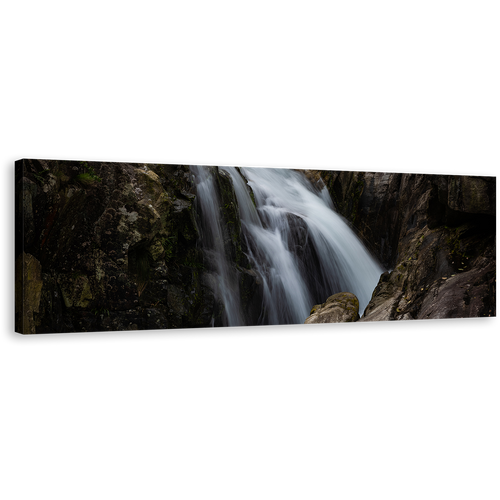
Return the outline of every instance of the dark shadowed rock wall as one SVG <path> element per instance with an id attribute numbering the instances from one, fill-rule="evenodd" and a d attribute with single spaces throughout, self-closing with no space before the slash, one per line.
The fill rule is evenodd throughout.
<path id="1" fill-rule="evenodd" d="M 326 172 L 310 171 L 309 175 L 313 177 L 321 176 L 329 191 L 337 209 L 351 224 L 389 271 L 382 276 L 361 321 L 374 320 L 494 316 L 496 312 L 496 178 L 490 177 L 334 171 Z"/>
<path id="2" fill-rule="evenodd" d="M 20 296 L 16 313 L 16 330 L 26 333 L 171 328 L 208 326 L 217 313 L 218 306 L 210 289 L 205 285 L 203 275 L 203 258 L 197 244 L 198 234 L 194 205 L 194 191 L 188 166 L 178 165 L 154 165 L 35 160 L 24 160 L 16 163 L 16 267 L 16 293 Z M 22 297 L 23 283 L 28 283 L 30 273 L 34 278 Z"/>

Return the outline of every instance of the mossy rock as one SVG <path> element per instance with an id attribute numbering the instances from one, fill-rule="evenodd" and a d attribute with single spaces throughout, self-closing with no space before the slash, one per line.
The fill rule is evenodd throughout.
<path id="1" fill-rule="evenodd" d="M 347 292 L 343 292 L 330 296 L 324 304 L 314 306 L 311 311 L 311 315 L 305 320 L 305 324 L 322 323 L 329 323 L 352 322 L 359 320 L 359 300 L 354 294 Z"/>
<path id="2" fill-rule="evenodd" d="M 316 304 L 318 305 L 314 305 L 310 312 L 310 316 L 311 315 L 320 310 L 322 306 L 322 304 Z"/>
<path id="3" fill-rule="evenodd" d="M 97 183 L 102 181 L 100 180 L 93 175 L 88 173 L 83 173 L 76 176 L 76 180 L 86 187 L 91 187 L 97 185 Z"/>

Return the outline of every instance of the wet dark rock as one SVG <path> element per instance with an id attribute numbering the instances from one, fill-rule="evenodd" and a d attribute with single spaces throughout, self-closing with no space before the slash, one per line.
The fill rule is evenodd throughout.
<path id="1" fill-rule="evenodd" d="M 24 176 L 18 184 L 18 190 L 17 194 L 18 198 L 18 210 L 24 212 L 24 224 L 22 227 L 23 233 L 22 237 L 24 240 L 24 246 L 28 246 L 32 244 L 35 236 L 35 225 L 33 209 L 33 198 L 36 197 L 38 190 L 36 183 L 25 177 Z"/>
<path id="2" fill-rule="evenodd" d="M 398 246 L 400 239 L 413 229 L 420 229 L 427 225 L 430 229 L 446 225 L 455 227 L 466 222 L 479 223 L 493 222 L 488 216 L 495 217 L 496 193 L 496 180 L 492 177 L 456 176 L 440 175 L 383 173 L 337 171 L 321 172 L 338 211 L 351 223 L 361 236 L 374 248 L 376 253 L 387 267 L 394 266 L 398 252 Z M 475 217 L 483 213 L 486 217 Z"/>
<path id="3" fill-rule="evenodd" d="M 266 324 L 266 311 L 264 311 L 262 306 L 263 302 L 263 297 L 262 282 L 257 272 L 253 270 L 249 269 L 240 268 L 240 290 L 242 307 L 246 321 L 246 324 L 255 324 L 257 320 L 262 324 Z"/>
<path id="4" fill-rule="evenodd" d="M 496 293 L 495 284 L 496 268 L 494 236 L 483 233 L 477 226 L 464 225 L 457 228 L 439 228 L 431 230 L 426 227 L 413 238 L 402 242 L 403 253 L 396 267 L 389 275 L 387 281 L 379 283 L 365 312 L 362 321 L 385 319 L 426 319 L 492 316 L 496 315 Z"/>
<path id="5" fill-rule="evenodd" d="M 217 175 L 217 183 L 221 199 L 221 216 L 223 221 L 222 225 L 226 240 L 225 247 L 231 249 L 230 260 L 241 266 L 249 267 L 248 261 L 244 253 L 244 246 L 242 249 L 241 227 L 241 223 L 237 201 L 231 176 L 224 170 L 217 168 L 216 177 Z"/>
<path id="6" fill-rule="evenodd" d="M 299 260 L 303 260 L 307 251 L 308 237 L 308 227 L 304 220 L 300 217 L 294 214 L 288 213 L 286 217 L 287 228 L 283 228 L 282 233 L 282 238 L 287 241 L 288 249 L 297 255 Z"/>
<path id="7" fill-rule="evenodd" d="M 214 301 L 212 291 L 201 283 L 203 258 L 197 246 L 198 234 L 194 206 L 194 189 L 188 166 L 179 165 L 156 165 L 44 160 L 22 160 L 16 164 L 17 199 L 16 204 L 16 229 L 22 228 L 24 219 L 25 231 L 16 231 L 16 257 L 28 252 L 41 266 L 40 280 L 41 288 L 38 310 L 35 303 L 24 310 L 33 313 L 33 327 L 28 323 L 27 331 L 32 333 L 190 327 L 209 326 Z"/>
<path id="8" fill-rule="evenodd" d="M 496 312 L 496 289 L 495 284 L 496 262 L 495 252 L 496 220 L 496 179 L 491 177 L 355 172 L 331 172 L 321 173 L 338 210 L 351 224 L 372 251 L 391 272 L 382 276 L 360 321 L 485 316 L 494 316 Z"/>

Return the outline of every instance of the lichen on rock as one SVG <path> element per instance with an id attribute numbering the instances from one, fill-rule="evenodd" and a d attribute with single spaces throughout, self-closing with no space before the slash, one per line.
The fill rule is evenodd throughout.
<path id="1" fill-rule="evenodd" d="M 343 292 L 332 295 L 328 298 L 325 303 L 313 306 L 310 316 L 305 320 L 305 324 L 324 323 L 356 322 L 359 318 L 359 302 L 357 298 L 354 294 L 347 292 Z"/>
<path id="2" fill-rule="evenodd" d="M 43 291 L 34 296 L 25 312 L 33 311 L 33 319 L 19 320 L 17 329 L 38 333 L 72 331 L 93 331 L 125 329 L 197 327 L 209 325 L 213 307 L 212 291 L 202 283 L 203 258 L 197 246 L 198 234 L 193 207 L 195 198 L 192 180 L 187 165 L 149 165 L 120 163 L 59 161 L 51 160 L 21 160 L 16 166 L 17 195 L 16 204 L 16 256 L 28 253 L 40 263 L 40 278 L 37 285 Z M 84 173 L 94 176 L 92 182 L 80 182 Z M 27 232 L 21 230 L 26 219 L 30 225 Z M 177 307 L 180 299 L 184 307 Z M 176 292 L 169 295 L 170 288 Z"/>

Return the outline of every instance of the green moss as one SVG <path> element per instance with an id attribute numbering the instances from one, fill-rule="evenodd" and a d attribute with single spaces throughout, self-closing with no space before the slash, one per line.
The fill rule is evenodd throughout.
<path id="1" fill-rule="evenodd" d="M 50 171 L 43 169 L 41 171 L 37 173 L 33 173 L 34 177 L 40 182 L 43 184 L 44 183 L 46 179 L 46 174 Z"/>
<path id="2" fill-rule="evenodd" d="M 91 185 L 97 182 L 101 182 L 103 180 L 96 173 L 93 167 L 89 166 L 87 162 L 81 161 L 80 164 L 85 170 L 85 173 L 79 174 L 76 179 L 87 185 Z"/>
<path id="3" fill-rule="evenodd" d="M 81 183 L 86 186 L 91 186 L 95 185 L 97 181 L 96 180 L 91 174 L 87 173 L 82 173 L 77 176 L 75 179 Z"/>
<path id="4" fill-rule="evenodd" d="M 174 236 L 168 236 L 161 239 L 161 243 L 164 249 L 165 253 L 165 262 L 167 262 L 171 259 L 174 252 L 174 249 L 177 243 L 177 238 Z"/>
<path id="5" fill-rule="evenodd" d="M 320 308 L 321 310 L 321 304 L 317 304 L 311 309 L 311 313 L 310 311 L 309 315 L 314 314 L 317 310 L 318 312 Z"/>
<path id="6" fill-rule="evenodd" d="M 103 308 L 96 308 L 91 311 L 95 316 L 109 316 L 110 314 L 110 313 L 109 309 Z"/>

